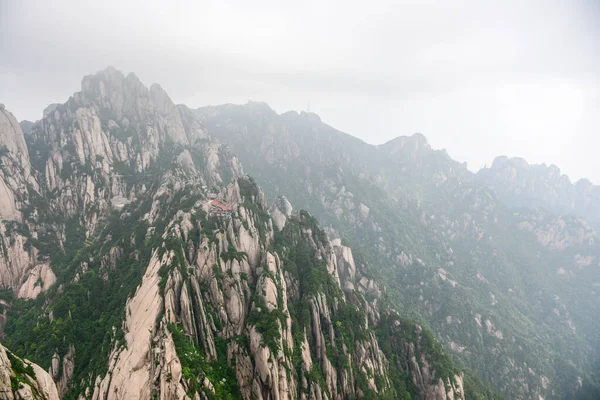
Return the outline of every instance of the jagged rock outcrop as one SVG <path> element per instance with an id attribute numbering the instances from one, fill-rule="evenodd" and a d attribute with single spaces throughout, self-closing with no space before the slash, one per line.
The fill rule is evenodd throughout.
<path id="1" fill-rule="evenodd" d="M 0 345 L 0 398 L 8 400 L 58 400 L 59 396 L 56 386 L 49 374 L 37 365 L 26 360 L 22 360 Z"/>
<path id="2" fill-rule="evenodd" d="M 40 293 L 48 290 L 56 281 L 56 276 L 49 265 L 46 263 L 37 265 L 29 271 L 29 275 L 26 280 L 20 288 L 17 296 L 20 298 L 35 299 Z"/>
<path id="3" fill-rule="evenodd" d="M 28 189 L 29 184 L 33 190 L 37 190 L 37 184 L 31 173 L 31 166 L 29 158 L 29 154 L 22 131 L 19 124 L 13 115 L 7 109 L 1 109 L 0 114 L 0 167 L 2 171 L 0 175 L 0 219 L 20 222 L 22 218 L 21 211 L 24 202 L 27 201 Z"/>
<path id="4" fill-rule="evenodd" d="M 276 227 L 280 230 L 284 228 L 288 218 L 291 216 L 293 210 L 292 206 L 285 196 L 279 196 L 275 201 L 272 206 L 270 210 L 271 217 Z"/>
<path id="5" fill-rule="evenodd" d="M 3 108 L 0 111 L 0 241 L 2 245 L 0 249 L 0 287 L 18 291 L 26 278 L 29 271 L 36 263 L 36 250 L 29 246 L 26 223 L 23 213 L 30 204 L 32 195 L 36 195 L 39 188 L 36 180 L 33 175 L 29 155 L 24 136 L 16 119 L 7 109 Z"/>
<path id="6" fill-rule="evenodd" d="M 61 212 L 68 218 L 85 214 L 88 234 L 93 230 L 97 221 L 111 211 L 111 198 L 133 199 L 144 190 L 143 185 L 130 184 L 137 174 L 151 174 L 150 165 L 156 162 L 162 149 L 192 146 L 206 136 L 198 124 L 190 121 L 187 109 L 182 106 L 175 106 L 163 89 L 156 85 L 146 88 L 133 73 L 126 76 L 113 68 L 109 68 L 95 75 L 83 78 L 81 92 L 75 93 L 66 104 L 56 106 L 52 111 L 46 112 L 44 118 L 29 134 L 37 164 L 44 166 L 42 172 L 47 189 L 58 193 L 50 207 Z M 203 161 L 205 165 L 195 166 L 217 171 L 220 147 L 213 146 Z M 189 168 L 194 168 L 194 163 L 188 151 L 181 154 L 180 159 Z M 204 184 L 211 185 L 221 183 L 221 177 L 217 174 Z"/>
<path id="7" fill-rule="evenodd" d="M 57 353 L 55 352 L 52 358 L 52 362 L 49 371 L 50 374 L 56 384 L 60 396 L 63 397 L 68 391 L 73 375 L 75 364 L 75 349 L 73 344 L 69 344 L 67 352 L 61 359 Z"/>

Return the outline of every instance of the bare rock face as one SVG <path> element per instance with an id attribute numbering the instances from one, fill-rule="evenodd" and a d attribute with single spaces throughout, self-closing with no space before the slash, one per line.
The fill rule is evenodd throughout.
<path id="1" fill-rule="evenodd" d="M 48 264 L 39 264 L 29 271 L 29 275 L 19 290 L 18 298 L 35 299 L 38 294 L 47 290 L 56 282 L 56 276 Z"/>
<path id="2" fill-rule="evenodd" d="M 276 199 L 271 208 L 270 212 L 274 223 L 278 230 L 282 230 L 284 227 L 287 219 L 291 216 L 293 209 L 291 204 L 285 196 L 281 196 Z"/>
<path id="3" fill-rule="evenodd" d="M 56 352 L 53 356 L 51 365 L 49 372 L 57 386 L 58 392 L 61 397 L 65 395 L 68 391 L 73 375 L 75 365 L 75 349 L 73 345 L 69 345 L 67 353 L 62 358 L 62 364 L 61 359 Z"/>
<path id="4" fill-rule="evenodd" d="M 35 251 L 27 245 L 28 239 L 25 233 L 23 210 L 30 205 L 30 198 L 32 193 L 36 193 L 39 189 L 36 179 L 31 175 L 31 166 L 28 149 L 20 126 L 13 115 L 7 109 L 1 109 L 0 114 L 0 240 L 3 244 L 0 248 L 0 287 L 7 288 L 18 291 L 28 272 L 35 264 Z"/>
<path id="5" fill-rule="evenodd" d="M 5 109 L 0 110 L 0 156 L 2 173 L 0 175 L 0 218 L 7 220 L 21 221 L 20 209 L 27 198 L 28 185 L 31 185 L 33 189 L 37 189 L 37 184 L 31 173 L 31 166 L 28 149 L 25 142 L 24 136 L 19 124 L 13 115 Z"/>
<path id="6" fill-rule="evenodd" d="M 16 399 L 49 400 L 58 400 L 59 396 L 56 385 L 48 373 L 37 365 L 26 360 L 22 360 L 12 354 L 0 344 L 0 398 L 10 400 Z"/>
<path id="7" fill-rule="evenodd" d="M 12 225 L 7 226 L 6 221 L 0 221 L 0 239 L 4 245 L 0 247 L 0 286 L 14 290 L 18 290 L 21 286 L 24 279 L 26 279 L 28 271 L 35 265 L 35 251 L 27 247 L 27 238 L 12 229 Z"/>
<path id="8" fill-rule="evenodd" d="M 356 274 L 357 270 L 354 259 L 352 254 L 352 250 L 348 247 L 342 245 L 339 239 L 332 242 L 335 251 L 337 262 L 338 275 L 339 275 L 341 280 L 346 283 L 346 289 L 355 289 Z"/>
<path id="9" fill-rule="evenodd" d="M 162 300 L 159 294 L 159 279 L 158 272 L 162 262 L 167 262 L 167 255 L 161 261 L 155 253 L 148 266 L 141 285 L 134 296 L 127 304 L 127 317 L 125 323 L 126 338 L 127 348 L 115 347 L 109 360 L 111 374 L 106 376 L 96 388 L 93 395 L 93 399 L 104 399 L 110 394 L 117 399 L 143 399 L 150 398 L 152 389 L 151 381 L 153 364 L 150 363 L 152 355 L 152 339 Z"/>

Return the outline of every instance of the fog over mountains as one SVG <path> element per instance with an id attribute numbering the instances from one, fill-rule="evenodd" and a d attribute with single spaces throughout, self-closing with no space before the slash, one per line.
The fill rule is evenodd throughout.
<path id="1" fill-rule="evenodd" d="M 474 174 L 444 151 L 432 149 L 424 135 L 401 136 L 377 147 L 330 127 L 315 113 L 289 111 L 280 115 L 261 102 L 192 108 L 174 103 L 158 83 L 147 87 L 135 76 L 111 67 L 83 78 L 81 89 L 64 102 L 47 106 L 40 121 L 22 123 L 4 106 L 0 112 L 0 250 L 1 320 L 0 389 L 8 398 L 138 399 L 255 399 L 491 399 L 595 399 L 600 393 L 600 243 L 596 234 L 600 223 L 600 189 L 587 181 L 570 182 L 555 166 L 530 165 L 523 159 L 498 157 L 491 166 Z"/>
<path id="2" fill-rule="evenodd" d="M 79 89 L 81 77 L 109 64 L 134 73 L 144 82 L 159 82 L 175 102 L 195 107 L 228 103 L 243 104 L 249 99 L 265 101 L 277 112 L 312 109 L 330 125 L 372 144 L 382 144 L 398 136 L 421 131 L 435 148 L 445 148 L 454 159 L 466 162 L 473 173 L 501 154 L 523 157 L 533 164 L 556 164 L 575 181 L 585 177 L 600 184 L 600 161 L 595 153 L 600 122 L 600 6 L 594 0 L 542 0 L 489 2 L 462 0 L 455 4 L 442 4 L 438 1 L 394 0 L 373 0 L 368 3 L 352 0 L 309 0 L 301 2 L 264 0 L 182 1 L 168 4 L 154 0 L 79 2 L 56 0 L 51 8 L 41 0 L 24 2 L 0 1 L 0 90 L 9 109 L 20 119 L 38 120 L 47 104 L 61 102 Z"/>

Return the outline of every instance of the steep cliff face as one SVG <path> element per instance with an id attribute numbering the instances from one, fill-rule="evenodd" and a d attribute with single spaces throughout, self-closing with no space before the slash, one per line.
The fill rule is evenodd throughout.
<path id="1" fill-rule="evenodd" d="M 3 244 L 0 248 L 0 287 L 14 290 L 22 297 L 30 297 L 36 292 L 43 290 L 52 284 L 55 278 L 51 270 L 45 264 L 37 262 L 37 250 L 30 245 L 28 231 L 29 220 L 24 213 L 31 203 L 32 197 L 39 196 L 39 186 L 32 172 L 32 168 L 24 136 L 16 119 L 10 112 L 3 107 L 0 112 L 0 240 Z M 37 288 L 32 288 L 35 283 L 40 283 Z"/>
<path id="2" fill-rule="evenodd" d="M 57 385 L 53 390 L 65 399 L 181 399 L 186 398 L 307 399 L 388 398 L 458 399 L 465 396 L 461 371 L 452 364 L 426 330 L 401 318 L 389 305 L 366 263 L 339 240 L 331 242 L 310 213 L 292 214 L 292 203 L 279 197 L 269 209 L 264 194 L 251 178 L 245 177 L 236 157 L 206 134 L 199 118 L 183 106 L 175 106 L 158 84 L 147 88 L 132 74 L 126 76 L 111 68 L 84 79 L 81 90 L 64 103 L 47 107 L 42 120 L 31 125 L 25 138 L 13 117 L 2 127 L 7 150 L 0 155 L 8 167 L 0 176 L 10 194 L 8 213 L 1 215 L 4 269 L 18 271 L 5 280 L 2 306 L 5 343 L 18 354 L 26 356 L 46 368 Z"/>
<path id="3" fill-rule="evenodd" d="M 37 365 L 26 360 L 22 360 L 0 345 L 0 398 L 8 400 L 18 399 L 27 400 L 58 400 L 59 396 L 56 386 L 50 375 Z"/>
<path id="4" fill-rule="evenodd" d="M 0 155 L 2 174 L 0 177 L 0 218 L 13 221 L 21 221 L 22 217 L 20 209 L 25 201 L 27 201 L 28 185 L 31 185 L 33 189 L 37 189 L 37 185 L 31 174 L 31 166 L 25 141 L 20 126 L 13 115 L 3 107 L 0 111 L 0 142 L 2 146 L 0 149 Z"/>

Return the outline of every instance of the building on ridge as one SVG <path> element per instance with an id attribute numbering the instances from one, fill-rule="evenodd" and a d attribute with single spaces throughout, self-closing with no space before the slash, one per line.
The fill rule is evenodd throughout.
<path id="1" fill-rule="evenodd" d="M 231 215 L 232 211 L 232 207 L 225 204 L 217 200 L 212 200 L 210 203 L 210 207 L 209 209 L 210 215 L 219 216 L 227 216 Z"/>

